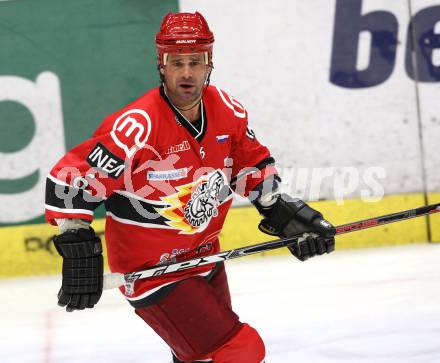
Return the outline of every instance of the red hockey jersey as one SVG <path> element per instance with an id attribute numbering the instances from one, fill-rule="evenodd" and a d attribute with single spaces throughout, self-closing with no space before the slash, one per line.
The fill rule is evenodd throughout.
<path id="1" fill-rule="evenodd" d="M 128 273 L 173 260 L 180 256 L 193 257 L 219 252 L 218 237 L 230 205 L 233 190 L 245 196 L 267 177 L 276 173 L 269 150 L 260 144 L 247 124 L 247 112 L 241 104 L 219 88 L 210 85 L 204 93 L 201 105 L 202 113 L 199 129 L 189 122 L 172 106 L 160 86 L 151 90 L 120 111 L 106 117 L 93 136 L 68 152 L 53 168 L 47 178 L 46 197 L 46 219 L 53 225 L 56 218 L 77 218 L 92 220 L 94 210 L 102 203 L 106 204 L 106 222 L 105 233 L 110 269 L 114 272 Z M 137 281 L 134 286 L 121 289 L 129 301 L 138 301 L 161 287 L 189 275 L 207 275 L 215 267 L 209 265 L 152 279 Z"/>

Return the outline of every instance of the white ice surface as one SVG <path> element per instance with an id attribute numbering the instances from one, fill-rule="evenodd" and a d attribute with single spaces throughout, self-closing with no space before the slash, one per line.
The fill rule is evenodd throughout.
<path id="1" fill-rule="evenodd" d="M 440 362 L 440 245 L 425 245 L 343 251 L 302 263 L 292 257 L 246 258 L 228 262 L 227 266 L 234 307 L 242 319 L 257 328 L 266 343 L 268 363 L 304 362 L 321 363 L 351 362 L 374 363 Z M 32 362 L 55 363 L 97 362 L 102 363 L 170 362 L 168 347 L 133 312 L 118 291 L 106 291 L 97 307 L 88 311 L 68 313 L 56 306 L 56 295 L 60 281 L 60 277 L 49 277 L 0 281 L 0 362 Z"/>

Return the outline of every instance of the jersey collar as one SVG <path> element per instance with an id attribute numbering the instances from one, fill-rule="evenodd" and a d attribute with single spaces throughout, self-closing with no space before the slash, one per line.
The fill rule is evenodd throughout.
<path id="1" fill-rule="evenodd" d="M 200 103 L 201 107 L 201 118 L 193 122 L 188 121 L 186 117 L 171 103 L 165 92 L 163 84 L 160 87 L 160 94 L 167 103 L 174 113 L 178 121 L 192 136 L 196 140 L 200 143 L 205 135 L 207 128 L 207 119 L 204 104 L 202 99 Z"/>

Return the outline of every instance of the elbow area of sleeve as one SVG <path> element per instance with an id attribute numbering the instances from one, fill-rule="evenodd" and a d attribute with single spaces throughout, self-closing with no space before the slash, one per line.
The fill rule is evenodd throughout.
<path id="1" fill-rule="evenodd" d="M 83 190 L 72 187 L 52 177 L 47 177 L 46 182 L 45 207 L 45 216 L 47 221 L 51 224 L 55 224 L 54 218 L 77 218 L 81 219 L 92 220 L 94 211 L 104 200 L 101 198 L 95 197 Z"/>
<path id="2" fill-rule="evenodd" d="M 231 182 L 231 186 L 237 194 L 247 197 L 252 190 L 259 184 L 263 182 L 267 178 L 273 175 L 278 174 L 278 172 L 274 165 L 275 161 L 273 157 L 267 157 L 255 166 L 254 167 L 245 169 L 236 176 L 232 178 Z"/>

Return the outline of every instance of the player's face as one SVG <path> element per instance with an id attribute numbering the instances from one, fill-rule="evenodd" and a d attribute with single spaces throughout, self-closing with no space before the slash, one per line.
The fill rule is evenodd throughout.
<path id="1" fill-rule="evenodd" d="M 169 54 L 166 65 L 161 68 L 161 72 L 165 78 L 165 84 L 166 92 L 172 103 L 179 108 L 184 108 L 192 105 L 199 100 L 207 76 L 210 69 L 208 65 L 205 64 L 203 53 L 197 53 L 193 54 Z"/>

